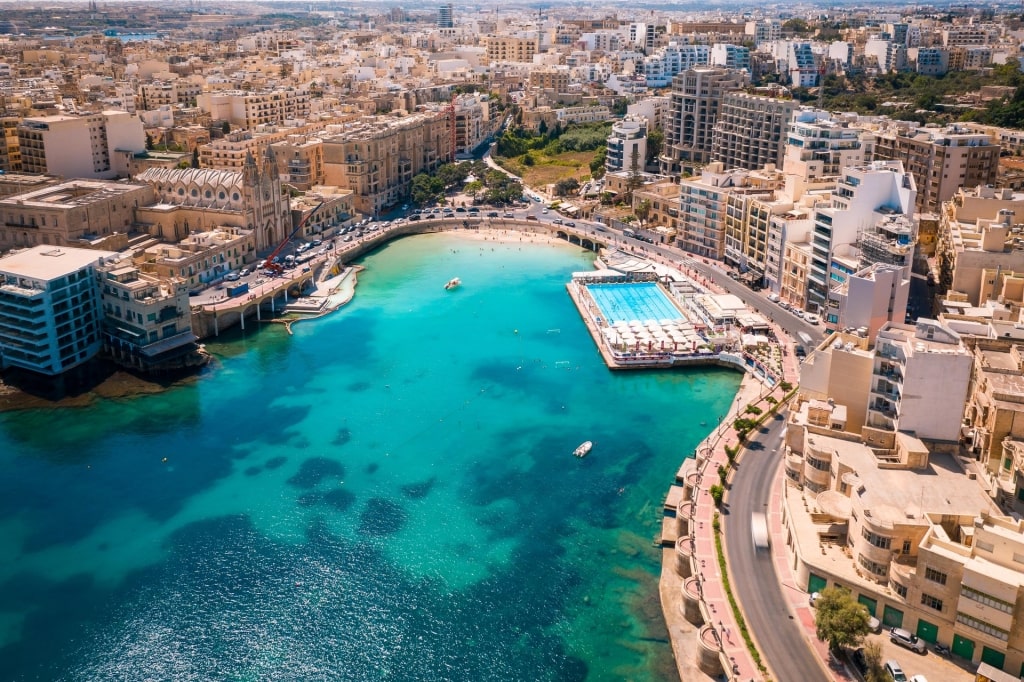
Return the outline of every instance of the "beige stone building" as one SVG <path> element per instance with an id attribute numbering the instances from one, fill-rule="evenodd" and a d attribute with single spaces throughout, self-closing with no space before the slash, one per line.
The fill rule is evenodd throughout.
<path id="1" fill-rule="evenodd" d="M 367 117 L 344 127 L 344 132 L 324 140 L 325 184 L 352 191 L 355 209 L 364 214 L 377 215 L 386 208 L 406 200 L 411 188 L 412 178 L 420 172 L 433 172 L 443 163 L 453 158 L 449 118 L 444 111 L 399 117 L 389 116 Z"/>
<path id="2" fill-rule="evenodd" d="M 956 125 L 941 130 L 895 127 L 877 133 L 873 154 L 875 159 L 903 161 L 906 171 L 914 176 L 917 187 L 917 208 L 922 211 L 938 211 L 942 203 L 951 199 L 960 188 L 995 184 L 1001 147 L 983 133 L 972 132 Z"/>
<path id="3" fill-rule="evenodd" d="M 488 62 L 523 62 L 532 63 L 534 56 L 538 51 L 538 39 L 534 37 L 496 36 L 486 36 L 482 39 L 483 45 L 486 49 L 486 58 Z"/>
<path id="4" fill-rule="evenodd" d="M 150 186 L 140 183 L 129 184 L 98 180 L 74 180 L 10 196 L 0 199 L 0 248 L 29 247 L 40 245 L 58 245 L 91 246 L 116 250 L 122 246 L 119 241 L 134 229 L 136 207 L 152 204 L 155 194 Z"/>
<path id="5" fill-rule="evenodd" d="M 175 243 L 158 244 L 147 247 L 142 254 L 136 256 L 135 263 L 142 273 L 153 276 L 162 281 L 181 281 L 190 288 L 199 287 L 221 280 L 227 273 L 240 268 L 253 260 L 253 254 L 256 248 L 254 231 L 232 226 L 217 226 L 210 229 L 192 233 Z"/>
<path id="6" fill-rule="evenodd" d="M 964 294 L 968 302 L 976 306 L 982 305 L 991 296 L 993 280 L 985 275 L 986 271 L 1024 272 L 1024 241 L 1020 237 L 1024 215 L 1024 195 L 1009 190 L 979 186 L 972 189 L 960 189 L 951 200 L 944 203 L 941 210 L 936 248 L 936 256 L 939 267 L 939 283 L 942 292 L 958 292 Z"/>
<path id="7" fill-rule="evenodd" d="M 903 627 L 927 642 L 945 644 L 958 656 L 975 663 L 984 662 L 1016 675 L 1024 663 L 1024 604 L 1022 563 L 1024 555 L 1024 523 L 998 514 L 987 495 L 967 474 L 955 456 L 927 448 L 920 440 L 905 434 L 893 434 L 870 444 L 844 433 L 843 412 L 829 402 L 812 400 L 801 403 L 791 415 L 784 448 L 786 483 L 782 500 L 787 543 L 795 555 L 796 582 L 810 593 L 841 584 L 886 627 Z"/>
<path id="8" fill-rule="evenodd" d="M 310 98 L 308 90 L 303 88 L 286 88 L 267 92 L 229 91 L 200 93 L 196 99 L 198 107 L 210 113 L 213 119 L 227 121 L 234 127 L 250 129 L 266 124 L 286 125 L 290 122 L 304 121 L 310 114 Z"/>

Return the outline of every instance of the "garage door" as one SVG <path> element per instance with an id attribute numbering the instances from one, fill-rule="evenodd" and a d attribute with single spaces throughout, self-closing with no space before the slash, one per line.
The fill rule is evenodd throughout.
<path id="1" fill-rule="evenodd" d="M 1005 663 L 1005 653 L 991 649 L 988 647 L 983 647 L 981 658 L 981 661 L 1002 670 Z"/>
<path id="2" fill-rule="evenodd" d="M 968 660 L 973 660 L 974 645 L 975 646 L 973 641 L 959 635 L 954 635 L 952 646 L 952 653 Z"/>
<path id="3" fill-rule="evenodd" d="M 903 612 L 891 606 L 886 605 L 883 610 L 882 623 L 887 627 L 902 627 L 903 621 Z"/>
<path id="4" fill-rule="evenodd" d="M 858 603 L 862 604 L 866 606 L 870 616 L 875 616 L 877 608 L 877 600 L 871 598 L 864 595 L 858 595 Z"/>
<path id="5" fill-rule="evenodd" d="M 811 573 L 809 573 L 808 587 L 807 589 L 808 593 L 820 592 L 826 588 L 828 583 L 827 578 L 821 577 Z"/>
<path id="6" fill-rule="evenodd" d="M 916 635 L 921 639 L 934 644 L 937 640 L 938 627 L 922 619 L 918 621 Z"/>

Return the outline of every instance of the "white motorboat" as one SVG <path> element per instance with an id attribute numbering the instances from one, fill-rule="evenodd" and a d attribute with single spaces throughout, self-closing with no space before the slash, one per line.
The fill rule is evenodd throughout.
<path id="1" fill-rule="evenodd" d="M 585 457 L 591 450 L 593 446 L 592 441 L 585 441 L 576 448 L 573 453 L 575 457 L 581 458 Z"/>
<path id="2" fill-rule="evenodd" d="M 450 290 L 455 288 L 461 285 L 461 281 L 459 277 L 455 277 L 449 280 L 445 286 L 445 290 Z"/>

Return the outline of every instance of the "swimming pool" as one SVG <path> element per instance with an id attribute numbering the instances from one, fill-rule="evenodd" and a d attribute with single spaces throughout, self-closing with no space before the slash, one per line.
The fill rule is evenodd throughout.
<path id="1" fill-rule="evenodd" d="M 620 321 L 673 320 L 686 319 L 667 295 L 655 282 L 640 282 L 638 283 L 592 284 L 586 287 L 609 325 Z"/>

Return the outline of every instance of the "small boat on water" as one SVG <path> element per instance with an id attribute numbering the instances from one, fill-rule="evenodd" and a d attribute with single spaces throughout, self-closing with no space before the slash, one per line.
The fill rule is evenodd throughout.
<path id="1" fill-rule="evenodd" d="M 459 277 L 454 277 L 445 284 L 445 290 L 450 290 L 455 288 L 461 285 L 461 281 Z"/>
<path id="2" fill-rule="evenodd" d="M 582 458 L 586 456 L 592 449 L 593 445 L 592 441 L 585 441 L 576 448 L 573 453 L 577 458 Z"/>

